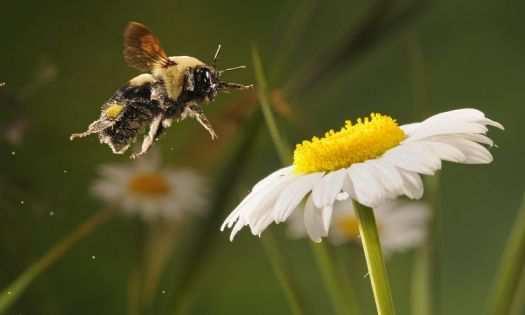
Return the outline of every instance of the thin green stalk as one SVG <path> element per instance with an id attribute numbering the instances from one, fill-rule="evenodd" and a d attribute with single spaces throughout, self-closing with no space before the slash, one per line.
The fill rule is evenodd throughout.
<path id="1" fill-rule="evenodd" d="M 136 248 L 134 264 L 128 276 L 128 315 L 139 315 L 144 314 L 145 302 L 143 293 L 145 272 L 145 263 L 146 255 L 145 251 L 147 232 L 147 223 L 141 218 L 135 218 L 135 250 Z"/>
<path id="2" fill-rule="evenodd" d="M 353 289 L 343 290 L 337 272 L 332 258 L 325 243 L 318 243 L 310 242 L 311 246 L 325 286 L 328 292 L 336 314 L 341 315 L 358 314 L 357 308 L 357 304 L 353 295 L 348 293 Z"/>
<path id="3" fill-rule="evenodd" d="M 395 311 L 387 272 L 383 256 L 377 227 L 373 211 L 373 209 L 362 205 L 354 201 L 354 206 L 359 222 L 359 229 L 364 250 L 370 279 L 378 315 L 394 315 Z"/>
<path id="4" fill-rule="evenodd" d="M 352 314 L 356 307 L 355 300 L 351 294 L 352 290 L 346 290 L 347 297 L 343 296 L 343 290 L 341 289 L 340 282 L 341 277 L 338 276 L 331 257 L 327 252 L 325 246 L 320 244 L 312 246 L 312 250 L 316 259 L 322 279 L 330 297 L 334 308 L 339 315 Z M 281 135 L 275 121 L 267 95 L 267 84 L 260 56 L 257 49 L 253 46 L 252 54 L 257 84 L 257 89 L 258 99 L 261 105 L 265 120 L 267 126 L 273 143 L 283 165 L 289 165 L 291 162 L 291 148 Z"/>
<path id="5" fill-rule="evenodd" d="M 340 285 L 343 291 L 344 300 L 352 314 L 361 314 L 362 312 L 359 306 L 357 299 L 356 291 L 352 284 L 352 279 L 351 274 L 354 270 L 348 266 L 348 260 L 351 260 L 352 250 L 350 247 L 353 245 L 342 245 L 337 247 L 337 251 L 335 252 L 332 251 L 335 262 L 336 272 L 341 280 Z M 327 248 L 332 249 L 333 247 L 328 244 Z"/>
<path id="6" fill-rule="evenodd" d="M 503 315 L 510 314 L 514 298 L 519 287 L 521 277 L 525 272 L 525 195 L 524 195 L 521 207 L 507 243 L 497 276 L 495 285 L 493 288 L 491 296 L 492 298 L 489 305 L 489 315 Z"/>
<path id="7" fill-rule="evenodd" d="M 411 293 L 412 315 L 426 315 L 439 314 L 439 303 L 438 295 L 440 292 L 440 268 L 439 261 L 440 245 L 441 223 L 439 199 L 439 173 L 434 176 L 425 178 L 426 195 L 426 201 L 430 204 L 432 212 L 428 228 L 428 234 L 424 244 L 417 250 L 415 264 L 413 269 Z"/>
<path id="8" fill-rule="evenodd" d="M 441 221 L 439 201 L 439 174 L 425 178 L 426 195 L 425 196 L 432 209 L 431 221 L 428 227 L 428 234 L 424 244 L 418 249 L 412 276 L 411 299 L 413 315 L 426 315 L 439 314 L 440 274 L 439 259 L 440 247 Z M 416 32 L 408 31 L 406 38 L 406 46 L 409 65 L 412 74 L 413 92 L 413 100 L 415 112 L 418 118 L 422 118 L 428 116 L 431 111 L 431 95 L 429 77 L 429 67 L 425 61 L 425 57 L 422 49 L 418 41 Z"/>
<path id="9" fill-rule="evenodd" d="M 171 299 L 169 306 L 174 314 L 178 315 L 187 313 L 195 296 L 197 293 L 196 286 L 207 262 L 214 251 L 218 240 L 215 236 L 217 229 L 224 217 L 224 212 L 229 201 L 236 184 L 248 162 L 249 157 L 256 142 L 257 135 L 262 125 L 262 116 L 260 111 L 255 111 L 250 119 L 244 123 L 237 144 L 233 150 L 231 156 L 219 172 L 215 185 L 216 185 L 210 203 L 210 215 L 203 219 L 196 237 L 192 242 L 182 267 L 178 267 L 181 271 L 181 276 L 175 284 L 173 290 L 175 298 Z"/>
<path id="10" fill-rule="evenodd" d="M 283 164 L 290 164 L 291 151 L 289 146 L 280 134 L 276 121 L 272 112 L 269 100 L 267 96 L 267 83 L 262 63 L 258 50 L 254 47 L 252 47 L 252 56 L 257 85 L 257 97 L 262 109 L 264 119 L 270 133 L 271 138 L 275 146 L 280 159 Z"/>
<path id="11" fill-rule="evenodd" d="M 426 243 L 417 250 L 416 257 L 414 264 L 412 276 L 411 295 L 410 300 L 412 305 L 411 315 L 431 315 L 432 313 L 431 304 L 432 306 L 431 297 L 430 265 L 431 265 L 430 259 L 431 255 L 430 248 Z"/>
<path id="12" fill-rule="evenodd" d="M 275 145 L 281 160 L 285 164 L 287 157 L 291 155 L 287 144 L 283 141 L 271 110 L 266 91 L 266 81 L 260 57 L 256 48 L 252 48 L 252 54 L 255 71 L 257 86 L 257 91 L 258 99 L 261 104 L 262 112 L 271 137 Z M 299 299 L 299 295 L 294 288 L 288 272 L 287 273 L 282 255 L 272 235 L 263 238 L 263 245 L 272 265 L 272 267 L 284 291 L 293 314 L 302 314 L 302 308 Z"/>
<path id="13" fill-rule="evenodd" d="M 27 269 L 6 288 L 0 293 L 0 314 L 4 314 L 7 310 L 20 296 L 31 283 L 34 279 L 45 271 L 68 252 L 76 243 L 84 238 L 92 232 L 97 227 L 108 220 L 111 216 L 113 212 L 108 210 L 100 210 L 83 223 L 77 227 L 74 231 L 48 251 L 46 255 L 45 255 Z"/>
<path id="14" fill-rule="evenodd" d="M 304 314 L 303 309 L 297 295 L 296 290 L 291 281 L 289 272 L 285 268 L 285 264 L 277 243 L 272 235 L 271 231 L 267 231 L 263 237 L 261 238 L 263 246 L 268 257 L 273 270 L 284 292 L 292 314 L 297 315 Z"/>
<path id="15" fill-rule="evenodd" d="M 518 287 L 514 296 L 514 301 L 512 307 L 510 311 L 510 315 L 521 315 L 525 314 L 525 299 L 523 298 L 525 295 L 525 272 L 522 272 L 521 278 Z"/>
<path id="16" fill-rule="evenodd" d="M 286 15 L 288 22 L 288 26 L 283 30 L 278 30 L 282 35 L 278 45 L 279 49 L 279 54 L 276 54 L 275 59 L 273 60 L 270 73 L 272 78 L 278 78 L 286 69 L 286 63 L 293 58 L 293 54 L 296 53 L 297 47 L 307 34 L 307 27 L 311 19 L 316 14 L 317 10 L 322 3 L 315 0 L 306 0 L 298 4 L 293 3 L 295 9 L 292 15 Z"/>

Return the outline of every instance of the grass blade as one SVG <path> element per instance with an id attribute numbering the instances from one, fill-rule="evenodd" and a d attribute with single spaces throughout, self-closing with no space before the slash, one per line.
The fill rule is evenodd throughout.
<path id="1" fill-rule="evenodd" d="M 0 314 L 4 314 L 7 310 L 23 293 L 36 277 L 44 272 L 57 261 L 62 257 L 78 242 L 93 232 L 95 228 L 109 220 L 113 213 L 112 211 L 106 210 L 100 210 L 79 226 L 70 234 L 49 250 L 48 253 L 33 264 L 0 293 Z"/>
<path id="2" fill-rule="evenodd" d="M 256 77 L 257 85 L 257 91 L 258 99 L 261 105 L 265 120 L 266 125 L 270 133 L 271 138 L 282 164 L 288 166 L 291 162 L 291 148 L 281 135 L 276 123 L 267 95 L 267 84 L 261 59 L 257 49 L 253 46 L 252 51 L 252 55 Z M 342 277 L 338 277 L 334 263 L 331 257 L 326 250 L 325 245 L 312 245 L 312 249 L 318 265 L 322 279 L 333 304 L 334 308 L 339 315 L 352 314 L 352 310 L 356 309 L 355 299 L 351 296 L 343 296 L 339 281 Z M 347 290 L 347 294 L 352 290 Z"/>
<path id="3" fill-rule="evenodd" d="M 519 287 L 519 283 L 525 269 L 525 196 L 524 194 L 521 207 L 518 213 L 515 225 L 512 230 L 506 246 L 497 276 L 495 284 L 491 295 L 492 299 L 489 306 L 489 315 L 503 315 L 510 314 L 514 298 Z"/>

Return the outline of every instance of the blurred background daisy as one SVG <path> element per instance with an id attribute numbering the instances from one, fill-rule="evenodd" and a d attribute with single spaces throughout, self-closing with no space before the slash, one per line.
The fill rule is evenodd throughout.
<path id="1" fill-rule="evenodd" d="M 375 208 L 374 213 L 376 217 L 381 244 L 386 255 L 413 249 L 423 244 L 427 235 L 428 223 L 431 216 L 429 205 L 423 201 L 417 201 L 401 199 L 390 200 Z M 358 244 L 360 242 L 359 227 L 359 222 L 354 210 L 353 202 L 349 200 L 345 200 L 335 204 L 332 218 L 328 235 L 328 240 L 335 245 L 341 245 L 350 242 Z M 303 238 L 308 237 L 304 224 L 303 211 L 296 211 L 290 217 L 288 224 L 289 235 L 293 238 Z"/>
<path id="2" fill-rule="evenodd" d="M 207 187 L 204 179 L 194 171 L 190 169 L 173 169 L 162 165 L 160 153 L 156 150 L 152 150 L 146 157 L 131 162 L 116 164 L 102 164 L 99 169 L 99 178 L 93 183 L 92 190 L 95 196 L 129 215 L 138 215 L 147 221 L 162 220 L 181 220 L 188 216 L 204 213 L 207 200 Z"/>

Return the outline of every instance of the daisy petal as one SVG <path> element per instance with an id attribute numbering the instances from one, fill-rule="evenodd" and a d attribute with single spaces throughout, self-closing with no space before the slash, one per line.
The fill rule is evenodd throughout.
<path id="1" fill-rule="evenodd" d="M 322 237 L 326 235 L 325 229 L 323 223 L 322 213 L 321 209 L 316 208 L 313 202 L 311 194 L 307 199 L 305 206 L 304 215 L 304 220 L 306 231 L 312 241 L 317 242 L 321 242 Z"/>
<path id="2" fill-rule="evenodd" d="M 285 221 L 292 212 L 304 198 L 313 188 L 316 183 L 321 179 L 323 173 L 314 173 L 301 176 L 299 176 L 287 187 L 281 192 L 273 208 L 272 212 L 277 223 Z"/>
<path id="3" fill-rule="evenodd" d="M 274 181 L 279 179 L 280 177 L 285 176 L 291 174 L 293 170 L 293 166 L 289 166 L 280 169 L 274 172 L 263 179 L 253 186 L 252 191 L 256 192 L 265 187 L 269 185 L 272 185 Z"/>
<path id="4" fill-rule="evenodd" d="M 404 180 L 403 190 L 405 195 L 411 199 L 420 199 L 423 195 L 424 190 L 424 186 L 420 175 L 414 172 L 402 171 L 401 174 Z"/>
<path id="5" fill-rule="evenodd" d="M 432 152 L 425 142 L 421 141 L 416 141 L 418 142 L 404 143 L 386 152 L 381 158 L 386 160 L 393 165 L 406 170 L 428 175 L 433 175 L 435 171 L 441 169 L 441 160 L 434 154 Z"/>
<path id="6" fill-rule="evenodd" d="M 441 142 L 446 143 L 453 146 L 462 152 L 466 156 L 462 163 L 469 164 L 484 164 L 491 163 L 493 160 L 492 154 L 488 151 L 486 147 L 476 142 L 457 136 L 450 136 L 444 137 L 444 136 L 437 139 Z"/>
<path id="7" fill-rule="evenodd" d="M 331 206 L 327 206 L 322 209 L 322 215 L 324 231 L 324 235 L 322 236 L 327 236 L 329 231 L 332 215 L 333 211 L 333 207 Z"/>
<path id="8" fill-rule="evenodd" d="M 312 195 L 313 201 L 316 207 L 321 208 L 332 205 L 335 200 L 337 195 L 341 192 L 346 175 L 345 169 L 341 169 L 336 171 L 326 174 L 321 180 L 317 182 L 313 189 Z"/>
<path id="9" fill-rule="evenodd" d="M 379 176 L 375 176 L 376 170 L 365 163 L 355 163 L 347 170 L 355 192 L 356 200 L 362 204 L 369 207 L 374 207 L 387 195 L 387 191 L 380 182 L 376 179 Z"/>

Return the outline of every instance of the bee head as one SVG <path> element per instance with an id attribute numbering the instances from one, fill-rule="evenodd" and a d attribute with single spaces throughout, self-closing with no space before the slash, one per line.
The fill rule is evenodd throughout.
<path id="1" fill-rule="evenodd" d="M 186 80 L 185 89 L 187 92 L 187 98 L 200 100 L 213 101 L 219 91 L 225 91 L 252 88 L 252 85 L 245 85 L 237 83 L 222 81 L 221 77 L 224 72 L 245 68 L 245 66 L 241 66 L 219 70 L 216 69 L 216 62 L 221 46 L 219 45 L 213 59 L 212 65 L 201 65 L 194 67 Z"/>
<path id="2" fill-rule="evenodd" d="M 193 76 L 194 92 L 197 97 L 203 98 L 212 101 L 216 97 L 220 84 L 219 75 L 217 71 L 213 67 L 207 66 L 201 66 L 194 69 Z"/>

